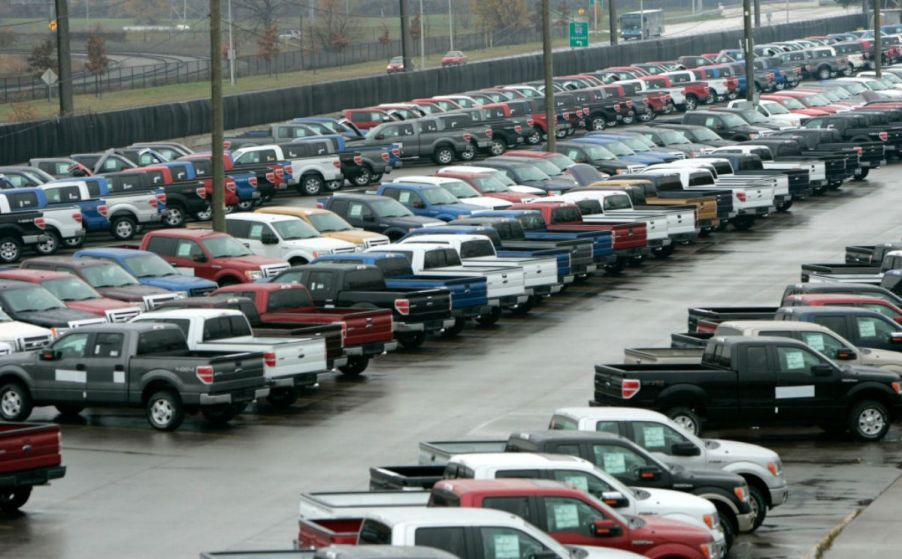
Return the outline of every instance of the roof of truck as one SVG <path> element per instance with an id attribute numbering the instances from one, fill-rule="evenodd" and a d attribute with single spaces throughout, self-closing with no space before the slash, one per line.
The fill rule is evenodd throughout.
<path id="1" fill-rule="evenodd" d="M 543 493 L 554 493 L 579 491 L 561 482 L 550 480 L 526 479 L 497 479 L 487 480 L 465 479 L 447 479 L 438 481 L 432 489 L 438 491 L 442 490 L 459 495 L 472 492 L 480 493 L 489 492 L 496 494 L 522 494 L 526 492 L 530 494 Z"/>
<path id="2" fill-rule="evenodd" d="M 140 256 L 154 253 L 138 249 L 126 248 L 100 247 L 91 247 L 89 248 L 82 249 L 75 253 L 75 258 L 91 257 L 98 258 L 93 255 L 105 255 L 126 258 L 134 256 Z"/>
<path id="3" fill-rule="evenodd" d="M 851 314 L 861 316 L 879 317 L 888 319 L 881 313 L 860 307 L 826 306 L 796 306 L 792 307 L 781 307 L 778 313 L 787 315 L 792 314 L 798 315 L 801 314 Z"/>
<path id="4" fill-rule="evenodd" d="M 408 508 L 386 509 L 370 512 L 365 517 L 377 521 L 389 526 L 410 522 L 414 522 L 420 526 L 471 526 L 478 525 L 507 526 L 523 526 L 527 523 L 521 518 L 509 513 L 493 509 L 441 507 L 425 508 Z"/>
<path id="5" fill-rule="evenodd" d="M 589 419 L 608 420 L 612 419 L 632 421 L 648 420 L 669 421 L 666 415 L 654 411 L 640 408 L 620 407 L 599 406 L 597 407 L 574 407 L 560 408 L 555 410 L 553 415 L 561 415 L 577 419 Z"/>
<path id="6" fill-rule="evenodd" d="M 487 465 L 499 467 L 554 467 L 563 463 L 570 467 L 580 464 L 592 466 L 590 462 L 578 457 L 566 455 L 543 453 L 500 452 L 498 453 L 486 453 L 460 454 L 452 457 L 451 462 L 471 467 L 475 464 L 480 465 Z"/>
<path id="7" fill-rule="evenodd" d="M 210 319 L 225 316 L 233 316 L 237 314 L 244 316 L 240 311 L 233 309 L 209 308 L 193 308 L 189 309 L 168 309 L 151 311 L 143 314 L 136 318 L 136 321 L 145 321 L 157 319 L 176 318 L 184 318 L 186 313 L 193 317 L 197 317 L 205 319 Z"/>
<path id="8" fill-rule="evenodd" d="M 521 432 L 511 433 L 509 439 L 515 439 L 532 442 L 538 444 L 549 441 L 563 440 L 596 442 L 600 440 L 619 440 L 623 438 L 618 435 L 609 432 L 589 431 L 557 430 L 547 430 L 545 431 Z"/>
<path id="9" fill-rule="evenodd" d="M 790 295 L 787 299 L 803 302 L 813 302 L 817 303 L 822 302 L 829 304 L 844 303 L 852 305 L 877 304 L 883 306 L 889 306 L 888 302 L 881 298 L 876 296 L 835 293 L 810 293 L 806 294 L 796 294 Z"/>
<path id="10" fill-rule="evenodd" d="M 795 321 L 757 320 L 746 320 L 742 321 L 726 321 L 718 324 L 718 327 L 731 328 L 738 330 L 751 329 L 761 329 L 768 328 L 772 330 L 807 331 L 815 331 L 828 332 L 833 333 L 830 329 L 815 323 Z"/>
<path id="11" fill-rule="evenodd" d="M 291 215 L 283 214 L 256 212 L 253 213 L 247 212 L 228 214 L 225 217 L 227 221 L 241 221 L 243 220 L 264 223 L 269 223 L 291 221 L 296 221 L 301 219 Z"/>
<path id="12" fill-rule="evenodd" d="M 95 258 L 76 258 L 73 256 L 44 256 L 29 259 L 23 262 L 23 269 L 29 269 L 29 264 L 34 263 L 43 263 L 58 266 L 65 266 L 75 268 L 83 268 L 101 265 L 107 266 L 111 265 L 115 265 L 107 260 Z"/>

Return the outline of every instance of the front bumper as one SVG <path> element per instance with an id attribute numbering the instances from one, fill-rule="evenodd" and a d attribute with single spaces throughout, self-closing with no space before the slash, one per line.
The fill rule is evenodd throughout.
<path id="1" fill-rule="evenodd" d="M 775 487 L 768 487 L 771 498 L 771 502 L 768 508 L 772 508 L 787 503 L 789 496 L 789 490 L 788 486 L 784 481 L 782 485 Z"/>
<path id="2" fill-rule="evenodd" d="M 739 533 L 744 533 L 751 532 L 754 528 L 754 524 L 756 516 L 754 512 L 749 512 L 742 514 L 737 514 L 736 516 L 738 527 Z"/>

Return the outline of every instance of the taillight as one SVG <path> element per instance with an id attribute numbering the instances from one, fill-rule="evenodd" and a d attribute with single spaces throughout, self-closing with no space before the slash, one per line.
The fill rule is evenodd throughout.
<path id="1" fill-rule="evenodd" d="M 515 125 L 514 128 L 515 133 L 519 134 L 518 135 L 522 133 L 522 126 L 520 125 Z"/>
<path id="2" fill-rule="evenodd" d="M 200 187 L 196 188 L 196 195 L 200 198 L 205 199 L 207 194 L 206 189 L 205 187 Z"/>
<path id="3" fill-rule="evenodd" d="M 231 149 L 230 148 L 232 143 L 228 140 L 226 140 L 223 142 L 223 146 L 225 150 Z"/>
<path id="4" fill-rule="evenodd" d="M 747 196 L 745 192 L 736 192 L 737 198 L 738 200 L 742 202 L 746 202 L 747 198 Z"/>
<path id="5" fill-rule="evenodd" d="M 99 205 L 98 207 L 97 205 L 97 210 L 100 215 L 104 217 L 108 217 L 108 211 L 109 209 L 107 205 Z"/>
<path id="6" fill-rule="evenodd" d="M 339 159 L 336 159 L 332 161 L 333 166 L 338 169 L 342 168 L 341 167 L 341 163 Z"/>
<path id="7" fill-rule="evenodd" d="M 230 192 L 235 192 L 237 187 L 236 186 L 236 182 L 233 180 L 227 180 L 225 184 L 225 189 Z"/>
<path id="8" fill-rule="evenodd" d="M 341 324 L 341 334 L 342 346 L 346 345 L 345 344 L 345 339 L 347 338 L 347 334 L 348 330 L 347 323 L 342 321 L 340 324 Z"/>
<path id="9" fill-rule="evenodd" d="M 621 392 L 621 397 L 624 399 L 630 399 L 636 395 L 640 391 L 641 387 L 641 381 L 637 379 L 625 379 L 622 381 Z"/>
<path id="10" fill-rule="evenodd" d="M 564 111 L 563 113 L 563 117 L 565 120 L 569 120 L 570 115 L 568 111 Z"/>
<path id="11" fill-rule="evenodd" d="M 158 193 L 154 195 L 156 200 L 160 205 L 165 205 L 167 200 L 166 195 L 165 193 Z"/>
<path id="12" fill-rule="evenodd" d="M 252 187 L 256 188 L 258 184 L 258 181 L 256 177 L 252 177 L 248 179 L 248 182 Z"/>
<path id="13" fill-rule="evenodd" d="M 358 154 L 353 157 L 354 163 L 359 166 L 363 166 L 364 162 L 364 160 L 362 156 Z"/>
<path id="14" fill-rule="evenodd" d="M 884 131 L 878 133 L 878 135 L 881 141 L 885 141 L 884 142 L 888 140 L 888 133 Z"/>
<path id="15" fill-rule="evenodd" d="M 197 366 L 195 369 L 196 376 L 201 383 L 209 385 L 213 383 L 214 377 L 214 367 L 206 365 L 208 366 Z"/>
<path id="16" fill-rule="evenodd" d="M 535 123 L 535 120 L 531 118 L 530 117 L 527 121 L 527 126 L 531 128 L 534 127 Z"/>
<path id="17" fill-rule="evenodd" d="M 72 214 L 72 218 L 78 223 L 82 223 L 83 220 L 81 212 L 77 212 Z"/>
<path id="18" fill-rule="evenodd" d="M 34 219 L 34 223 L 39 229 L 44 230 L 46 226 L 46 223 L 44 218 L 43 217 L 39 217 Z"/>
<path id="19" fill-rule="evenodd" d="M 401 315 L 405 316 L 409 315 L 410 311 L 410 301 L 407 299 L 397 299 L 394 303 L 394 307 L 397 312 Z"/>
<path id="20" fill-rule="evenodd" d="M 388 152 L 382 152 L 382 159 L 386 162 L 388 162 L 390 158 L 390 156 Z"/>
<path id="21" fill-rule="evenodd" d="M 392 148 L 391 152 L 395 157 L 399 157 L 401 156 L 401 152 L 400 148 Z"/>
<path id="22" fill-rule="evenodd" d="M 493 131 L 491 128 L 487 128 L 485 131 L 487 138 L 491 139 L 493 136 Z"/>
<path id="23" fill-rule="evenodd" d="M 265 367 L 272 368 L 276 367 L 276 354 L 273 352 L 264 352 L 263 356 L 264 358 L 264 363 Z"/>
<path id="24" fill-rule="evenodd" d="M 470 142 L 472 141 L 472 135 L 469 133 L 464 133 L 463 136 L 464 141 L 469 143 Z"/>
<path id="25" fill-rule="evenodd" d="M 158 207 L 158 202 L 156 198 L 150 198 L 152 199 L 148 200 L 148 203 L 151 207 L 156 208 Z"/>

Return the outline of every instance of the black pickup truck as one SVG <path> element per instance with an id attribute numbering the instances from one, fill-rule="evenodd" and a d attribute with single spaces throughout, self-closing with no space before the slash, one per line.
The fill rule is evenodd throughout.
<path id="1" fill-rule="evenodd" d="M 846 264 L 869 265 L 876 265 L 882 262 L 887 253 L 894 251 L 902 250 L 902 241 L 895 241 L 882 243 L 875 245 L 854 245 L 846 246 L 845 257 Z"/>
<path id="2" fill-rule="evenodd" d="M 777 210 L 786 211 L 792 205 L 793 200 L 808 198 L 813 192 L 810 177 L 810 170 L 801 162 L 800 168 L 785 168 L 765 169 L 764 160 L 772 161 L 770 149 L 762 147 L 753 149 L 753 153 L 732 153 L 728 151 L 719 151 L 712 153 L 699 155 L 698 159 L 728 159 L 732 171 L 726 174 L 738 177 L 748 176 L 769 177 L 786 176 L 788 183 L 790 198 L 777 203 Z M 721 176 L 720 170 L 715 163 L 715 168 Z M 775 196 L 775 200 L 781 196 L 785 198 L 785 195 Z M 725 150 L 734 149 L 729 147 Z"/>
<path id="3" fill-rule="evenodd" d="M 6 213 L 0 213 L 0 264 L 13 264 L 21 258 L 22 251 L 24 246 L 33 247 L 47 241 L 48 237 L 45 233 L 44 229 L 43 212 L 34 210 L 18 210 Z"/>
<path id="4" fill-rule="evenodd" d="M 856 112 L 836 114 L 811 118 L 802 127 L 808 129 L 832 129 L 839 133 L 843 142 L 879 142 L 884 145 L 885 150 L 887 145 L 896 146 L 890 140 L 891 133 L 884 127 L 871 126 L 867 117 Z M 869 174 L 870 167 L 862 167 L 854 176 L 859 180 L 864 178 Z M 902 143 L 902 139 L 896 136 L 895 142 Z M 881 164 L 886 159 L 884 154 Z M 893 137 L 898 135 L 894 132 Z"/>
<path id="5" fill-rule="evenodd" d="M 716 337 L 709 342 L 699 365 L 595 365 L 594 405 L 626 406 L 653 409 L 665 413 L 688 430 L 697 433 L 705 426 L 741 427 L 778 425 L 801 426 L 817 425 L 832 433 L 850 431 L 858 440 L 873 441 L 882 439 L 902 407 L 902 383 L 898 374 L 867 367 L 839 366 L 794 339 L 772 337 Z"/>
<path id="6" fill-rule="evenodd" d="M 269 391 L 265 384 L 262 354 L 189 351 L 183 334 L 177 326 L 152 323 L 123 323 L 112 325 L 93 326 L 69 331 L 43 350 L 12 354 L 0 361 L 0 400 L 14 404 L 0 407 L 0 418 L 6 421 L 22 421 L 31 414 L 33 407 L 54 405 L 63 413 L 76 414 L 86 407 L 144 407 L 148 421 L 156 430 L 169 431 L 177 429 L 187 413 L 200 411 L 211 423 L 224 424 L 242 410 L 246 404 L 258 397 L 265 397 Z"/>
<path id="7" fill-rule="evenodd" d="M 300 283 L 308 288 L 316 306 L 329 308 L 342 307 L 375 309 L 382 308 L 392 309 L 396 339 L 406 348 L 416 348 L 423 344 L 428 333 L 436 333 L 453 326 L 455 321 L 451 315 L 451 293 L 446 289 L 408 290 L 387 288 L 382 272 L 378 267 L 365 265 L 319 263 L 321 264 L 293 267 L 272 278 L 273 283 Z"/>
<path id="8" fill-rule="evenodd" d="M 902 253 L 892 250 L 885 251 L 880 261 L 873 260 L 869 264 L 843 262 L 837 263 L 810 263 L 801 265 L 801 282 L 808 282 L 813 274 L 818 275 L 822 281 L 831 281 L 879 284 L 884 273 L 890 270 L 902 269 Z"/>
<path id="9" fill-rule="evenodd" d="M 795 137 L 791 136 L 782 136 L 778 138 L 770 136 L 763 139 L 741 143 L 738 148 L 731 147 L 725 148 L 725 151 L 750 149 L 752 153 L 760 157 L 763 165 L 768 164 L 773 167 L 779 168 L 781 164 L 799 165 L 808 175 L 805 187 L 809 194 L 822 194 L 829 188 L 839 188 L 844 180 L 854 175 L 854 170 L 847 172 L 847 157 L 842 154 L 830 154 L 812 153 L 804 151 Z M 789 169 L 783 169 L 790 178 L 790 188 L 791 194 L 797 180 Z M 854 167 L 858 166 L 857 153 L 855 153 Z M 818 163 L 823 163 L 823 172 L 820 172 Z"/>
<path id="10" fill-rule="evenodd" d="M 771 307 L 745 306 L 733 306 L 729 307 L 689 307 L 688 312 L 687 327 L 689 332 L 713 332 L 721 322 L 739 320 L 773 320 L 775 314 L 780 308 L 776 306 Z"/>
<path id="11" fill-rule="evenodd" d="M 318 200 L 323 207 L 335 213 L 347 221 L 353 226 L 388 236 L 393 242 L 406 235 L 413 228 L 445 225 L 444 221 L 427 217 L 414 215 L 410 210 L 396 200 L 388 197 L 362 194 L 340 194 Z"/>
<path id="12" fill-rule="evenodd" d="M 860 168 L 878 168 L 886 158 L 883 141 L 860 141 L 850 142 L 844 141 L 841 133 L 831 128 L 798 128 L 790 130 L 781 130 L 772 135 L 767 139 L 787 138 L 795 140 L 798 144 L 804 155 L 825 156 L 842 156 L 845 161 L 844 179 L 854 178 L 861 173 Z M 828 177 L 838 175 L 838 163 L 834 163 L 832 159 L 825 160 Z M 830 186 L 835 187 L 839 185 L 834 182 Z"/>
<path id="13" fill-rule="evenodd" d="M 577 103 L 584 109 L 584 120 L 586 129 L 592 131 L 603 130 L 608 127 L 616 126 L 623 116 L 628 114 L 630 107 L 627 103 L 627 99 L 618 99 L 611 97 L 606 97 L 603 91 L 599 89 L 581 89 L 570 91 Z M 585 114 L 586 108 L 589 114 Z"/>
<path id="14" fill-rule="evenodd" d="M 104 323 L 106 319 L 85 311 L 71 309 L 44 287 L 40 285 L 22 281 L 6 280 L 0 280 L 0 307 L 10 317 L 15 320 L 47 328 L 74 328 L 86 325 Z"/>

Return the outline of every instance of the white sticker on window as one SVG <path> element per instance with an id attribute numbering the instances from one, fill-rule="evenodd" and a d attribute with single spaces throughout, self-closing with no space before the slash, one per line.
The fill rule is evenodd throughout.
<path id="1" fill-rule="evenodd" d="M 257 239 L 261 237 L 263 229 L 263 224 L 252 224 L 249 229 L 248 238 L 253 239 Z"/>
<path id="2" fill-rule="evenodd" d="M 800 351 L 788 351 L 784 354 L 786 369 L 791 370 L 804 369 L 805 365 L 804 354 Z"/>
<path id="3" fill-rule="evenodd" d="M 517 535 L 497 534 L 493 536 L 494 554 L 495 559 L 520 559 L 519 539 Z"/>
<path id="4" fill-rule="evenodd" d="M 574 528 L 579 528 L 580 526 L 578 508 L 575 504 L 555 504 L 553 510 L 554 514 L 555 526 L 558 530 Z"/>
<path id="5" fill-rule="evenodd" d="M 349 209 L 349 213 L 350 217 L 361 217 L 363 210 L 363 206 L 358 204 L 352 204 Z"/>
<path id="6" fill-rule="evenodd" d="M 824 339 L 822 335 L 818 333 L 803 333 L 803 337 L 806 344 L 816 351 L 823 352 L 825 348 Z"/>
<path id="7" fill-rule="evenodd" d="M 876 337 L 876 325 L 874 321 L 870 319 L 859 319 L 858 324 L 859 336 L 862 337 L 869 338 Z"/>
<path id="8" fill-rule="evenodd" d="M 177 254 L 176 256 L 180 257 L 184 257 L 186 258 L 190 256 L 191 250 L 192 247 L 190 243 L 185 242 L 179 244 L 177 248 Z"/>
<path id="9" fill-rule="evenodd" d="M 584 491 L 588 491 L 588 479 L 584 476 L 564 476 L 563 481 L 568 484 L 572 485 L 578 489 Z"/>
<path id="10" fill-rule="evenodd" d="M 647 448 L 663 448 L 666 446 L 664 432 L 664 428 L 660 426 L 647 426 L 643 428 L 644 446 Z"/>
<path id="11" fill-rule="evenodd" d="M 606 453 L 604 456 L 604 470 L 608 473 L 613 475 L 625 473 L 626 469 L 625 456 L 620 453 Z"/>

